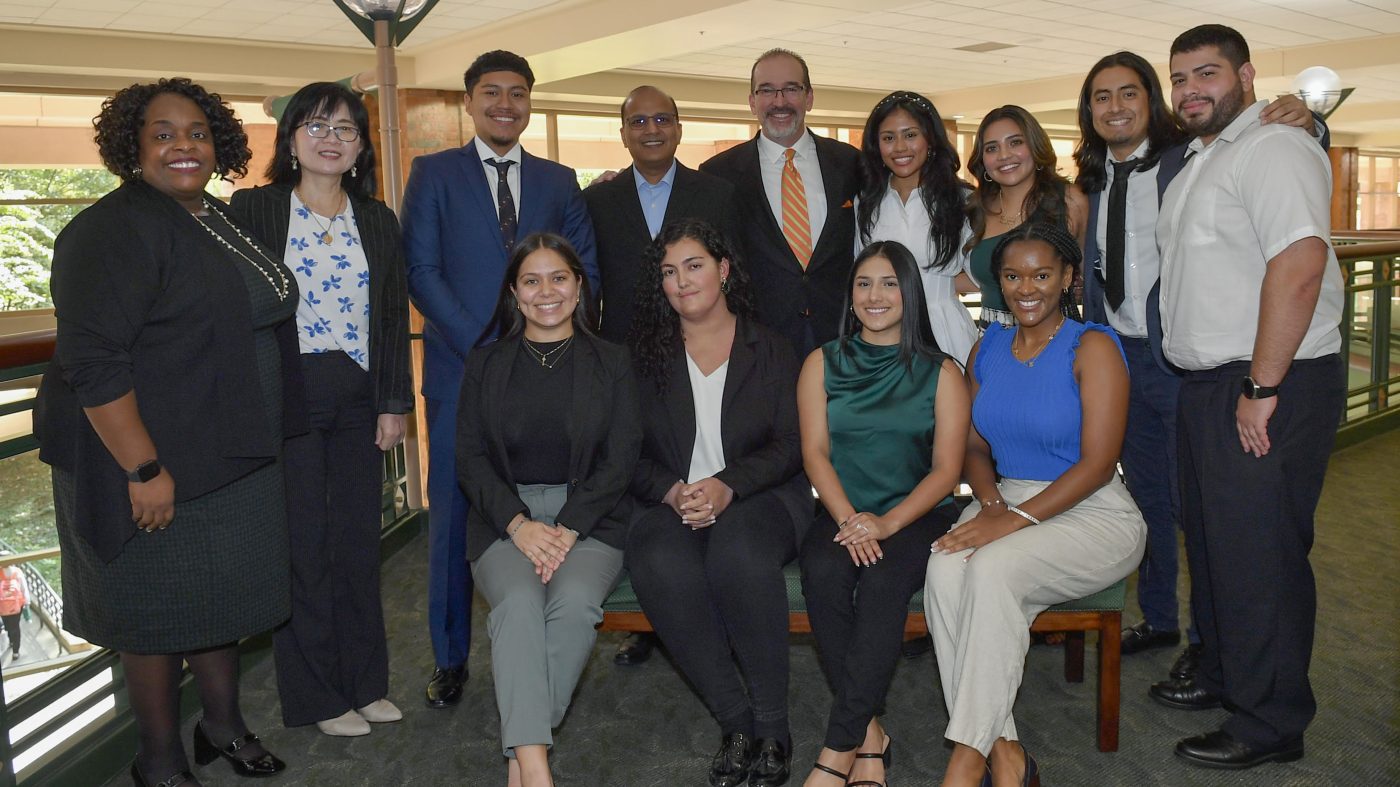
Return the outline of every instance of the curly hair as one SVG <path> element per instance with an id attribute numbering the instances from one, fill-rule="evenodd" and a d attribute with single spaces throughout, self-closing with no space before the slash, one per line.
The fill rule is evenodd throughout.
<path id="1" fill-rule="evenodd" d="M 145 109 L 157 95 L 172 93 L 188 98 L 200 108 L 208 122 L 216 155 L 215 174 L 226 181 L 230 174 L 240 178 L 246 176 L 248 163 L 252 154 L 241 122 L 220 96 L 184 77 L 163 78 L 152 84 L 134 84 L 118 92 L 103 102 L 99 115 L 93 119 L 95 139 L 100 155 L 107 169 L 125 181 L 139 180 L 140 131 L 145 121 Z"/>
<path id="2" fill-rule="evenodd" d="M 1082 252 L 1078 242 L 1065 228 L 1057 224 L 1037 221 L 1029 221 L 1003 235 L 994 249 L 990 266 L 993 281 L 999 281 L 1005 255 L 1014 243 L 1036 241 L 1043 242 L 1050 246 L 1061 263 L 1070 266 L 1077 276 L 1082 259 Z M 1073 285 L 1061 292 L 1060 311 L 1065 317 L 1082 322 L 1074 294 L 1074 289 Z M 1013 299 L 1006 296 L 1008 304 Z"/>
<path id="3" fill-rule="evenodd" d="M 729 311 L 740 318 L 753 319 L 754 309 L 749 287 L 749 279 L 728 240 L 719 229 L 700 219 L 686 218 L 667 223 L 644 253 L 642 264 L 633 297 L 633 316 L 627 340 L 639 373 L 655 385 L 658 394 L 665 394 L 675 352 L 682 340 L 679 315 L 672 307 L 662 287 L 661 265 L 669 248 L 681 240 L 694 240 L 717 262 L 727 260 L 729 264 L 725 302 Z"/>

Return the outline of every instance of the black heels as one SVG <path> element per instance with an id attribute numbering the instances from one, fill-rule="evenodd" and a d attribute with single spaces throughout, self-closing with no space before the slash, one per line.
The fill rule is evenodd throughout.
<path id="1" fill-rule="evenodd" d="M 189 771 L 183 771 L 170 776 L 164 780 L 154 784 L 147 781 L 141 773 L 136 763 L 132 762 L 130 771 L 135 787 L 174 787 L 194 780 L 194 774 Z"/>
<path id="2" fill-rule="evenodd" d="M 201 766 L 207 765 L 220 756 L 228 761 L 235 773 L 241 776 L 255 778 L 271 776 L 285 769 L 285 763 L 266 750 L 262 755 L 247 759 L 241 758 L 235 755 L 245 747 L 260 740 L 255 734 L 249 733 L 234 740 L 225 746 L 221 747 L 215 745 L 202 728 L 202 723 L 196 723 L 193 737 L 195 762 Z"/>
<path id="3" fill-rule="evenodd" d="M 862 753 L 858 752 L 855 756 L 856 759 L 878 759 L 882 761 L 883 767 L 886 773 L 886 778 L 889 771 L 892 766 L 892 738 L 886 735 L 884 750 L 880 753 Z M 859 785 L 873 785 L 876 787 L 883 787 L 882 783 L 866 780 L 847 783 L 852 787 Z"/>

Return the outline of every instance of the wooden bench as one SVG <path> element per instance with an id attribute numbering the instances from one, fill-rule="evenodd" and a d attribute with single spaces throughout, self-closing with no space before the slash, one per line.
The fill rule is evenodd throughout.
<path id="1" fill-rule="evenodd" d="M 1066 632 L 1064 675 L 1068 682 L 1082 682 L 1084 678 L 1085 632 L 1098 631 L 1098 679 L 1097 744 L 1100 751 L 1106 752 L 1118 750 L 1120 695 L 1120 644 L 1121 616 L 1124 605 L 1126 582 L 1122 580 L 1111 587 L 1085 598 L 1052 607 L 1039 615 L 1031 627 L 1032 632 Z M 642 611 L 629 579 L 625 577 L 604 603 L 604 618 L 599 631 L 650 632 L 653 628 Z M 811 629 L 797 565 L 786 566 L 785 571 L 790 611 L 789 628 L 792 633 L 809 633 Z M 905 627 L 906 634 L 927 634 L 922 593 L 915 593 Z"/>

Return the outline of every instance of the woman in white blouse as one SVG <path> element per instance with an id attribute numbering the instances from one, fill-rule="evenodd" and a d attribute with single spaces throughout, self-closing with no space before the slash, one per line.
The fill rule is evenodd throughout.
<path id="1" fill-rule="evenodd" d="M 263 245 L 275 251 L 302 294 L 296 314 L 301 364 L 286 368 L 287 385 L 303 391 L 311 430 L 284 443 L 284 461 L 292 571 L 292 619 L 273 638 L 283 721 L 289 726 L 315 723 L 324 734 L 340 736 L 368 735 L 371 722 L 393 722 L 402 715 L 387 698 L 387 649 L 379 585 L 379 545 L 382 497 L 382 453 L 401 441 L 414 396 L 409 368 L 406 283 L 398 223 L 393 213 L 374 197 L 375 162 L 366 109 L 358 96 L 336 83 L 309 84 L 294 95 L 279 121 L 273 160 L 267 168 L 268 186 L 235 192 L 230 204 Z"/>
<path id="2" fill-rule="evenodd" d="M 856 204 L 857 228 L 855 254 L 874 241 L 898 241 L 913 253 L 920 269 L 931 326 L 940 350 L 964 364 L 977 334 L 972 318 L 957 296 L 960 288 L 966 292 L 977 289 L 966 275 L 962 246 L 967 234 L 964 208 L 970 188 L 958 178 L 959 158 L 948 138 L 943 122 L 932 102 L 917 93 L 898 90 L 879 101 L 865 124 L 862 146 L 862 186 Z"/>

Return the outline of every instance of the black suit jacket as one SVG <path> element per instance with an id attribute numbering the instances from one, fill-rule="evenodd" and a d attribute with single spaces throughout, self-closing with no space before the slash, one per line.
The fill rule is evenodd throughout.
<path id="1" fill-rule="evenodd" d="M 372 326 L 369 333 L 369 371 L 374 384 L 374 402 L 377 413 L 404 413 L 412 410 L 414 404 L 408 340 L 408 303 L 405 269 L 398 221 L 391 210 L 380 201 L 352 198 L 352 206 L 368 264 Z M 281 260 L 288 239 L 292 186 L 271 185 L 236 191 L 231 198 L 231 207 L 242 221 L 266 247 L 274 251 L 274 259 Z M 299 366 L 295 383 L 300 391 Z"/>
<path id="2" fill-rule="evenodd" d="M 799 545 L 813 518 L 813 498 L 802 465 L 795 387 L 800 366 L 787 341 L 776 333 L 756 323 L 740 320 L 736 329 L 722 396 L 721 437 L 725 467 L 714 476 L 732 489 L 737 500 L 771 490 L 780 497 L 791 518 Z M 641 458 L 632 479 L 631 492 L 638 502 L 648 506 L 658 504 L 676 481 L 688 477 L 696 434 L 695 405 L 683 347 L 676 347 L 665 393 L 659 393 L 652 381 L 638 378 L 643 436 Z"/>
<path id="3" fill-rule="evenodd" d="M 568 435 L 570 450 L 568 499 L 556 519 L 579 533 L 581 538 L 595 538 L 619 549 L 623 548 L 627 507 L 623 499 L 636 464 L 641 440 L 641 428 L 636 417 L 638 391 L 626 349 L 595 337 L 575 332 L 571 400 L 559 404 L 569 408 Z M 522 349 L 519 334 L 476 350 L 467 357 L 458 412 L 456 455 L 457 478 L 469 502 L 466 536 L 467 560 L 475 560 L 495 541 L 508 538 L 505 528 L 517 514 L 529 511 L 519 498 L 509 464 L 502 423 L 519 415 L 513 408 L 509 385 L 511 368 Z"/>
<path id="4" fill-rule="evenodd" d="M 741 213 L 745 218 L 743 245 L 753 283 L 759 320 L 790 340 L 799 357 L 837 336 L 855 241 L 855 220 L 853 202 L 860 185 L 860 151 L 845 143 L 816 135 L 809 130 L 815 141 L 827 205 L 827 217 L 823 228 L 812 228 L 816 240 L 809 266 L 805 271 L 791 251 L 765 193 L 758 155 L 758 137 L 714 156 L 701 165 L 701 171 L 721 177 L 734 184 Z"/>
<path id="5" fill-rule="evenodd" d="M 582 192 L 594 229 L 598 263 L 602 280 L 600 297 L 602 301 L 600 336 L 615 342 L 624 342 L 631 322 L 633 296 L 644 252 L 652 240 L 638 196 L 633 167 L 629 166 L 608 182 L 596 182 Z M 703 219 L 721 230 L 738 253 L 743 256 L 733 186 L 725 180 L 693 170 L 678 163 L 662 225 L 681 218 Z"/>

